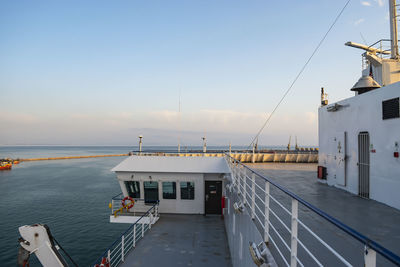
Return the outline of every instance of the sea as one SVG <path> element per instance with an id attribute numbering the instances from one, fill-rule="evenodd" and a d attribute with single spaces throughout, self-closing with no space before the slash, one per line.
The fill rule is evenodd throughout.
<path id="1" fill-rule="evenodd" d="M 19 226 L 35 224 L 39 223 L 48 225 L 53 236 L 79 266 L 91 266 L 94 262 L 129 226 L 128 224 L 111 224 L 109 220 L 110 210 L 108 205 L 112 197 L 119 194 L 121 190 L 114 173 L 109 171 L 126 157 L 105 157 L 100 158 L 53 160 L 23 162 L 13 166 L 12 170 L 0 171 L 0 266 L 16 266 L 17 262 L 18 240 L 20 236 L 18 230 Z M 0 158 L 32 158 L 111 154 L 121 154 L 137 150 L 137 147 L 123 146 L 14 146 L 0 146 Z M 176 150 L 176 147 L 142 147 L 147 151 L 165 151 Z M 33 254 L 30 260 L 30 267 L 42 266 Z M 210 149 L 229 149 L 226 147 L 210 147 Z M 201 149 L 201 147 L 191 147 L 187 149 Z"/>

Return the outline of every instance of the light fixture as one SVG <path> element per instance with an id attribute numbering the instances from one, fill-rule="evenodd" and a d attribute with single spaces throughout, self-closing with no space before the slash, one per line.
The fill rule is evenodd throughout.
<path id="1" fill-rule="evenodd" d="M 233 189 L 233 184 L 231 183 L 230 183 L 226 185 L 226 191 L 229 191 L 231 194 Z"/>
<path id="2" fill-rule="evenodd" d="M 226 191 L 230 191 L 230 184 L 226 184 L 225 189 L 226 187 Z"/>
<path id="3" fill-rule="evenodd" d="M 264 242 L 260 242 L 259 245 L 256 245 L 256 243 L 252 242 L 249 243 L 249 248 L 251 256 L 254 262 L 257 266 L 260 266 L 265 263 L 268 263 L 267 254 L 267 247 Z"/>
<path id="4" fill-rule="evenodd" d="M 244 206 L 242 202 L 235 202 L 233 205 L 233 207 L 236 213 L 242 213 L 244 209 Z"/>

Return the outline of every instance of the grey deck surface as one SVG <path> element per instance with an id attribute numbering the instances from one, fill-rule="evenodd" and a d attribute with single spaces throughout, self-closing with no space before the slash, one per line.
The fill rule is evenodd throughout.
<path id="1" fill-rule="evenodd" d="M 185 215 L 161 214 L 160 219 L 145 236 L 142 240 L 138 242 L 136 248 L 129 253 L 125 261 L 121 266 L 219 266 L 231 266 L 231 260 L 223 221 L 220 216 Z"/>
<path id="2" fill-rule="evenodd" d="M 305 164 L 287 163 L 283 164 L 273 163 L 268 163 L 264 164 L 247 164 L 250 168 L 254 168 L 268 177 L 273 181 L 278 183 L 312 204 L 385 247 L 400 256 L 400 211 L 373 200 L 364 199 L 340 189 L 318 182 L 316 172 L 317 168 L 317 164 Z M 362 263 L 362 255 L 351 253 L 361 249 L 356 241 L 327 222 L 322 218 L 314 214 L 304 207 L 299 205 L 300 218 L 309 226 L 314 230 L 325 240 L 334 240 L 337 245 L 337 249 L 356 263 Z M 278 199 L 287 203 L 286 207 L 290 207 L 290 202 L 286 201 L 287 197 L 283 194 Z M 380 259 L 378 266 L 386 265 L 387 261 Z"/>

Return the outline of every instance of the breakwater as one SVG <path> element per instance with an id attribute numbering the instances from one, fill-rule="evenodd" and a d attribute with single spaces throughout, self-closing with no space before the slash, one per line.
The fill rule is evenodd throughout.
<path id="1" fill-rule="evenodd" d="M 281 163 L 318 163 L 318 151 L 281 151 L 277 150 L 272 152 L 258 152 L 254 153 L 248 152 L 233 152 L 229 154 L 237 160 L 241 161 L 243 163 L 266 163 L 270 162 Z M 110 157 L 121 157 L 133 155 L 148 156 L 166 156 L 189 157 L 222 157 L 226 154 L 221 151 L 219 152 L 208 153 L 198 152 L 179 153 L 161 152 L 132 152 L 124 154 L 91 155 L 89 156 L 76 156 L 54 157 L 30 158 L 23 159 L 19 159 L 20 162 L 29 161 L 58 160 L 77 159 L 91 158 Z"/>
<path id="2" fill-rule="evenodd" d="M 268 152 L 253 153 L 249 152 L 235 152 L 229 153 L 230 156 L 244 163 L 266 163 L 270 162 L 281 163 L 318 163 L 318 151 L 278 151 Z M 131 155 L 152 156 L 168 156 L 191 157 L 222 157 L 226 154 L 221 152 L 217 153 L 176 153 L 154 152 L 137 152 L 135 153 L 130 153 Z"/>
<path id="3" fill-rule="evenodd" d="M 19 159 L 19 161 L 34 161 L 53 160 L 59 160 L 74 159 L 91 158 L 110 157 L 116 157 L 129 156 L 129 154 L 127 153 L 125 154 L 117 154 L 99 155 L 81 156 L 74 156 L 56 157 L 49 157 L 37 158 L 33 158 Z"/>

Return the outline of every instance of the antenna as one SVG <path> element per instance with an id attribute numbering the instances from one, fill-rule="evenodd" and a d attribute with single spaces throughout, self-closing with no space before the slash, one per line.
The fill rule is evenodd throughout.
<path id="1" fill-rule="evenodd" d="M 396 4 L 396 0 L 389 0 L 389 5 L 390 21 L 391 41 L 391 58 L 394 59 L 398 59 L 399 57 L 398 44 L 398 40 L 397 23 Z"/>
<path id="2" fill-rule="evenodd" d="M 179 95 L 178 112 L 178 153 L 180 153 L 180 149 L 181 135 L 181 91 L 179 88 Z"/>

